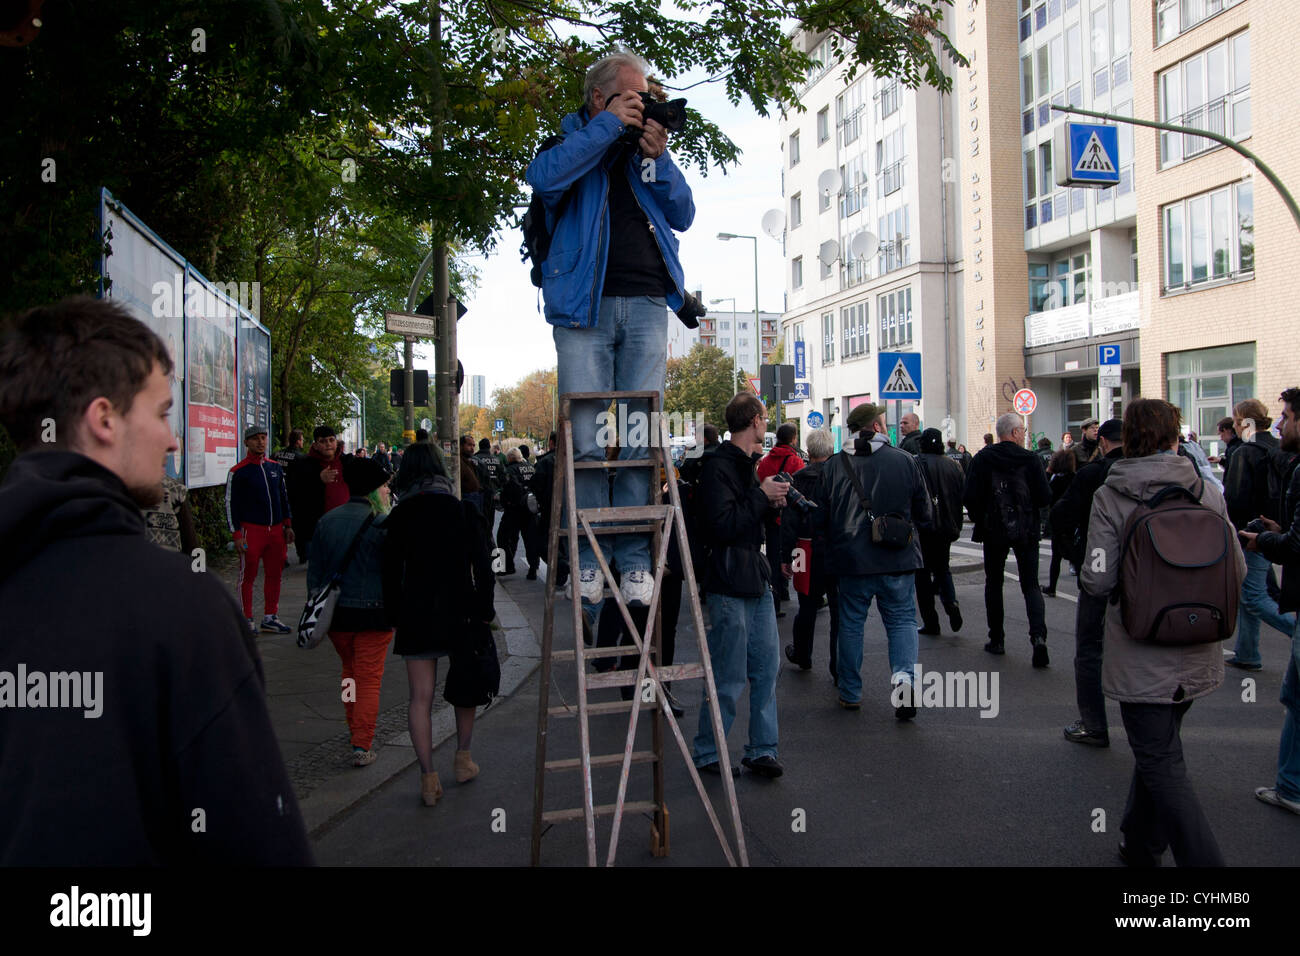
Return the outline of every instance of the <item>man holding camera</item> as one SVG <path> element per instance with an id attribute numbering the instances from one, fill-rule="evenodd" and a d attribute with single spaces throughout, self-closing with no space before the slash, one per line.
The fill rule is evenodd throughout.
<path id="1" fill-rule="evenodd" d="M 551 324 L 558 356 L 558 392 L 664 391 L 668 311 L 683 307 L 685 285 L 674 233 L 690 227 L 695 211 L 691 190 L 666 149 L 667 129 L 654 119 L 645 118 L 648 64 L 632 53 L 618 52 L 598 60 L 586 74 L 584 108 L 563 118 L 560 140 L 541 152 L 528 167 L 527 179 L 546 204 L 547 224 L 553 227 L 550 248 L 541 268 L 546 320 Z M 629 604 L 648 604 L 653 589 L 648 535 L 614 535 L 613 560 L 620 570 L 622 595 Z M 571 406 L 575 461 L 602 461 L 605 449 L 598 447 L 598 426 L 608 403 L 587 399 Z M 618 468 L 611 497 L 614 507 L 643 506 L 651 502 L 648 468 Z M 587 540 L 580 540 L 577 575 L 583 602 L 599 605 L 604 584 Z M 595 508 L 610 505 L 605 472 L 584 468 L 575 475 L 578 508 Z M 630 442 L 618 451 L 621 459 L 647 458 L 649 446 Z M 642 400 L 616 409 L 620 416 L 649 411 Z"/>
<path id="2" fill-rule="evenodd" d="M 913 690 L 919 635 L 915 621 L 915 572 L 924 566 L 917 530 L 931 531 L 934 527 L 930 501 L 918 463 L 912 455 L 890 446 L 882 408 L 868 402 L 851 410 L 846 423 L 850 431 L 859 433 L 851 456 L 846 449 L 825 464 L 816 502 L 823 511 L 829 552 L 826 564 L 837 573 L 840 620 L 837 647 L 837 680 L 840 706 L 850 710 L 860 710 L 862 691 L 861 673 L 864 628 L 871 601 L 875 597 L 886 630 L 895 716 L 901 720 L 915 717 Z"/>

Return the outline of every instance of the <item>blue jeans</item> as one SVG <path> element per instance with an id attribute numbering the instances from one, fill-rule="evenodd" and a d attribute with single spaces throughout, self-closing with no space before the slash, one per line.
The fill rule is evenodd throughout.
<path id="1" fill-rule="evenodd" d="M 664 297 L 602 297 L 596 326 L 585 329 L 555 327 L 552 331 L 557 353 L 559 392 L 658 391 L 661 396 L 664 388 L 668 313 Z M 619 420 L 606 420 L 607 401 L 575 401 L 570 409 L 575 461 L 605 460 L 606 447 L 620 442 Z M 651 443 L 660 439 L 648 420 L 648 402 L 636 401 L 616 410 L 626 421 L 626 444 L 620 448 L 619 459 L 645 459 Z M 650 569 L 649 536 L 643 533 L 605 536 L 614 540 L 604 553 L 624 573 Z M 650 468 L 616 468 L 611 501 L 614 507 L 650 505 Z M 600 469 L 585 469 L 575 472 L 575 495 L 579 509 L 609 507 L 611 503 L 607 472 Z M 579 530 L 579 568 L 595 569 L 598 565 L 580 525 Z"/>
<path id="2" fill-rule="evenodd" d="M 1268 595 L 1266 583 L 1270 563 L 1267 557 L 1255 551 L 1245 551 L 1246 571 L 1239 608 L 1235 649 L 1236 659 L 1246 664 L 1258 664 L 1262 662 L 1259 645 L 1261 621 L 1288 635 L 1293 633 L 1297 624 L 1296 615 L 1292 613 L 1284 614 L 1280 613 L 1276 602 Z"/>
<path id="3" fill-rule="evenodd" d="M 871 601 L 874 596 L 886 629 L 892 682 L 914 683 L 919 638 L 915 618 L 915 579 L 913 571 L 900 574 L 840 575 L 839 580 L 840 618 L 837 661 L 838 683 L 841 698 L 848 702 L 860 702 L 862 694 L 861 670 L 863 651 L 864 629 Z"/>
<path id="4" fill-rule="evenodd" d="M 710 593 L 706 597 L 710 618 L 707 640 L 724 735 L 728 734 L 736 716 L 738 699 L 749 682 L 749 741 L 744 750 L 745 757 L 778 756 L 778 730 L 776 683 L 779 667 L 778 637 L 773 599 L 770 590 L 761 597 L 748 599 Z M 704 766 L 719 760 L 709 709 L 706 702 L 701 708 L 698 731 L 693 744 L 693 755 L 696 766 Z"/>
<path id="5" fill-rule="evenodd" d="M 1298 624 L 1291 638 L 1291 654 L 1282 686 L 1280 699 L 1287 710 L 1280 742 L 1276 786 L 1279 793 L 1291 800 L 1300 800 L 1300 624 Z"/>

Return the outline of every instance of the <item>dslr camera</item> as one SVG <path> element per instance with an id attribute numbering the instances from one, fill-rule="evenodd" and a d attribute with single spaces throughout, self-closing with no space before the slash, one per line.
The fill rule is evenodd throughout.
<path id="1" fill-rule="evenodd" d="M 789 487 L 786 492 L 786 498 L 787 504 L 797 509 L 800 514 L 806 515 L 819 507 L 816 503 L 810 500 L 795 488 L 792 477 L 787 473 L 783 471 L 774 476 L 777 480 L 787 483 Z"/>
<path id="2" fill-rule="evenodd" d="M 1243 531 L 1256 534 L 1264 533 L 1268 530 L 1260 518 L 1255 518 L 1248 522 Z"/>
<path id="3" fill-rule="evenodd" d="M 686 98 L 681 98 L 669 101 L 660 101 L 652 93 L 643 91 L 639 93 L 643 106 L 643 118 L 656 120 L 670 133 L 677 133 L 684 127 L 686 119 Z M 622 141 L 634 145 L 638 144 L 644 129 L 637 127 L 628 127 L 624 132 Z"/>

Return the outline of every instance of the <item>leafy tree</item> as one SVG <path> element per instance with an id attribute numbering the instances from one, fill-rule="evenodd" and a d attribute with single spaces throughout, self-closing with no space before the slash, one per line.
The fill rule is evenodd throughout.
<path id="1" fill-rule="evenodd" d="M 684 357 L 667 360 L 664 411 L 692 419 L 702 412 L 706 422 L 717 425 L 721 433 L 726 431 L 724 411 L 728 403 L 741 387 L 748 390 L 748 383 L 732 382 L 732 358 L 721 349 L 697 343 Z"/>

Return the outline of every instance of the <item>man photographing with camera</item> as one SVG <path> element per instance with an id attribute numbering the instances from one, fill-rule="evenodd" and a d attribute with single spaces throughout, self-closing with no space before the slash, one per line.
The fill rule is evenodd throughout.
<path id="1" fill-rule="evenodd" d="M 645 116 L 648 64 L 632 53 L 618 52 L 598 60 L 585 75 L 583 109 L 563 118 L 560 135 L 530 163 L 526 178 L 545 204 L 551 244 L 540 267 L 546 320 L 552 325 L 557 354 L 559 392 L 664 391 L 668 311 L 681 309 L 686 297 L 675 231 L 690 227 L 695 211 L 690 189 L 666 149 L 668 131 L 661 122 Z M 648 604 L 653 589 L 648 535 L 613 535 L 612 557 L 621 572 L 621 591 L 628 604 Z M 575 461 L 602 461 L 605 451 L 597 444 L 599 417 L 607 402 L 576 401 L 571 409 Z M 613 507 L 646 505 L 650 500 L 648 468 L 618 469 L 611 494 Z M 580 540 L 577 577 L 583 601 L 598 606 L 604 586 L 588 541 Z M 605 474 L 598 469 L 577 471 L 575 491 L 579 509 L 610 505 Z M 649 446 L 632 442 L 619 449 L 621 459 L 647 458 Z M 617 408 L 619 416 L 649 412 L 644 401 Z"/>

